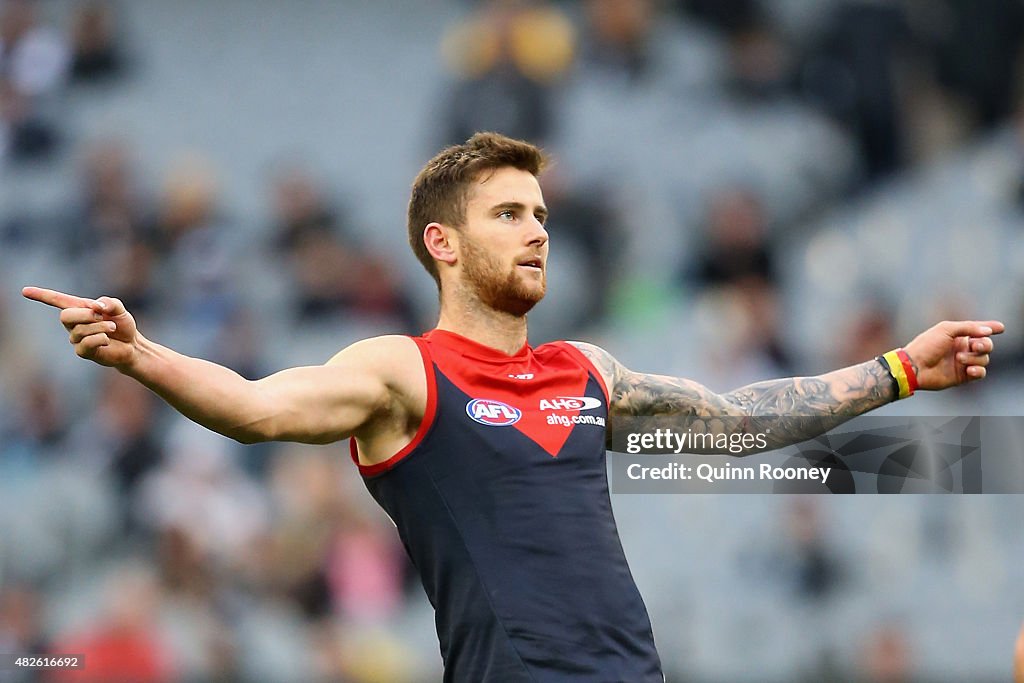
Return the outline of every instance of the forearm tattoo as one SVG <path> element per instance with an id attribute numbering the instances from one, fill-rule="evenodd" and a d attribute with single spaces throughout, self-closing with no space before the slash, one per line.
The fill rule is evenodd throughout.
<path id="1" fill-rule="evenodd" d="M 773 449 L 808 440 L 824 433 L 850 419 L 895 400 L 892 378 L 883 366 L 874 360 L 815 377 L 802 377 L 763 381 L 721 395 L 696 382 L 680 378 L 633 372 L 623 366 L 604 350 L 590 344 L 574 343 L 604 377 L 610 393 L 609 416 L 614 417 L 678 417 L 706 420 L 710 428 L 766 433 L 769 448 Z M 721 420 L 714 418 L 743 418 Z"/>

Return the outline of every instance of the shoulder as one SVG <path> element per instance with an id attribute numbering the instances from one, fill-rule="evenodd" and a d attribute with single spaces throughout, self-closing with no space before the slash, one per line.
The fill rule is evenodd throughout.
<path id="1" fill-rule="evenodd" d="M 363 339 L 356 342 L 338 352 L 328 361 L 328 365 L 333 365 L 354 362 L 385 366 L 395 363 L 400 365 L 411 360 L 418 360 L 420 356 L 417 345 L 413 338 L 405 335 L 385 335 Z"/>
<path id="2" fill-rule="evenodd" d="M 569 340 L 564 342 L 577 349 L 590 361 L 601 368 L 607 368 L 610 370 L 621 365 L 611 354 L 602 348 L 594 344 L 587 342 Z"/>
<path id="3" fill-rule="evenodd" d="M 616 384 L 622 375 L 625 369 L 610 353 L 598 346 L 587 342 L 575 341 L 566 341 L 566 343 L 579 351 L 594 367 L 601 376 L 609 390 L 613 392 Z"/>
<path id="4" fill-rule="evenodd" d="M 424 361 L 418 346 L 412 337 L 401 335 L 386 335 L 360 340 L 341 350 L 325 364 L 332 368 L 375 378 L 392 393 L 409 395 L 418 394 L 425 383 Z"/>

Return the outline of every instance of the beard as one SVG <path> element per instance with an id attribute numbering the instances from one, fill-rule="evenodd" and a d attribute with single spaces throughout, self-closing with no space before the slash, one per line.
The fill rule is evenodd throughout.
<path id="1" fill-rule="evenodd" d="M 466 281 L 482 303 L 498 311 L 524 317 L 544 296 L 546 291 L 546 272 L 541 270 L 540 282 L 529 282 L 514 264 L 505 266 L 475 242 L 464 237 L 464 272 Z"/>

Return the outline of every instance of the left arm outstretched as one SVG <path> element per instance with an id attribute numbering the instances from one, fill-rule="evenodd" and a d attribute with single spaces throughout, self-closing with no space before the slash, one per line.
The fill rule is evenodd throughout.
<path id="1" fill-rule="evenodd" d="M 687 379 L 635 372 L 625 367 L 604 350 L 590 344 L 573 342 L 603 375 L 610 392 L 609 415 L 614 416 L 676 416 L 712 420 L 716 418 L 748 418 L 734 421 L 735 429 L 758 431 L 753 424 L 762 419 L 771 420 L 767 448 L 775 449 L 814 438 L 848 420 L 897 399 L 893 378 L 880 362 L 873 360 L 818 376 L 780 379 L 756 383 L 722 394 L 715 393 L 699 383 Z M 938 390 L 983 378 L 994 346 L 991 336 L 1005 330 L 999 321 L 941 322 L 919 335 L 906 347 L 921 389 Z"/>

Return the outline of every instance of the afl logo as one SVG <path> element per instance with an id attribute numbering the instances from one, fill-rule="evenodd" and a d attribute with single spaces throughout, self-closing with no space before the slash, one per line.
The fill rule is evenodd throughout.
<path id="1" fill-rule="evenodd" d="M 511 425 L 519 421 L 522 415 L 520 410 L 499 401 L 487 399 L 476 399 L 469 402 L 466 407 L 467 414 L 478 423 L 490 426 L 504 426 Z"/>

